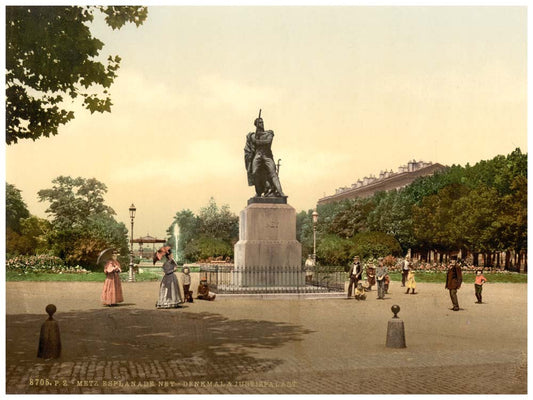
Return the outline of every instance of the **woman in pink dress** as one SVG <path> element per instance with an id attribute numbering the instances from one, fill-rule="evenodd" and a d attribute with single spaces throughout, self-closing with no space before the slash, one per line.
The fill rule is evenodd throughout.
<path id="1" fill-rule="evenodd" d="M 113 256 L 105 265 L 104 270 L 106 277 L 101 297 L 103 304 L 107 306 L 113 306 L 119 303 L 124 301 L 123 296 L 120 278 L 120 274 L 121 270 L 119 262 L 117 260 L 118 253 L 113 251 Z"/>

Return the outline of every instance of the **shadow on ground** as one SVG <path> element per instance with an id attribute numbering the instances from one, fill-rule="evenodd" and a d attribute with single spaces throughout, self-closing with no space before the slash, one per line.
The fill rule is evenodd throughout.
<path id="1" fill-rule="evenodd" d="M 122 364 L 129 361 L 137 363 L 162 362 L 177 360 L 188 370 L 202 371 L 202 365 L 209 379 L 235 380 L 242 373 L 269 371 L 281 363 L 280 359 L 267 359 L 254 356 L 254 349 L 279 347 L 290 341 L 301 341 L 303 336 L 313 332 L 296 325 L 260 320 L 231 320 L 220 315 L 206 312 L 195 313 L 182 309 L 160 310 L 133 310 L 114 307 L 73 313 L 62 313 L 54 317 L 60 325 L 62 348 L 61 359 L 44 362 L 36 357 L 40 327 L 46 318 L 42 315 L 6 315 L 6 364 L 31 367 L 36 364 L 49 365 L 60 363 L 107 362 L 118 361 Z"/>

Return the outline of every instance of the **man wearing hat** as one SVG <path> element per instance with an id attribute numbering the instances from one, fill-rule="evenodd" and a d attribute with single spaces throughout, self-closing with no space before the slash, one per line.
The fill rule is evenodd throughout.
<path id="1" fill-rule="evenodd" d="M 255 119 L 254 124 L 257 131 L 248 133 L 246 139 L 246 144 L 244 149 L 245 157 L 245 164 L 247 172 L 249 186 L 255 185 L 256 197 L 266 196 L 279 197 L 285 196 L 282 190 L 273 156 L 271 149 L 274 133 L 272 130 L 264 130 L 264 125 L 260 110 L 259 117 Z"/>
<path id="2" fill-rule="evenodd" d="M 352 294 L 352 290 L 356 288 L 359 280 L 361 279 L 362 273 L 362 268 L 360 264 L 359 257 L 355 256 L 353 260 L 353 263 L 350 269 L 349 273 L 350 281 L 348 287 L 348 291 L 347 298 L 351 300 Z"/>
<path id="3" fill-rule="evenodd" d="M 462 282 L 462 271 L 460 266 L 456 260 L 452 260 L 447 273 L 446 283 L 445 288 L 449 290 L 451 300 L 453 306 L 452 311 L 459 311 L 459 307 L 457 295 L 457 290 L 460 289 Z"/>

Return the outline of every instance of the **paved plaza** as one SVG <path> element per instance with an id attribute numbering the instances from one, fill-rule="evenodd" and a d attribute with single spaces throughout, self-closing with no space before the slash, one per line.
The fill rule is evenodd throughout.
<path id="1" fill-rule="evenodd" d="M 89 282 L 7 282 L 6 290 L 6 393 L 120 394 L 124 393 L 271 394 L 424 394 L 527 393 L 527 284 L 485 284 L 483 305 L 475 304 L 473 285 L 464 285 L 459 292 L 460 312 L 452 312 L 448 293 L 442 284 L 418 284 L 417 295 L 406 295 L 398 282 L 392 282 L 390 291 L 385 300 L 376 300 L 376 290 L 370 292 L 366 301 L 347 300 L 339 295 L 327 295 L 310 298 L 286 295 L 246 297 L 218 295 L 214 302 L 196 301 L 179 309 L 155 310 L 159 282 L 123 283 L 125 302 L 117 307 L 102 307 L 99 301 L 102 284 Z M 44 308 L 50 302 L 57 306 L 56 319 L 61 327 L 62 355 L 60 359 L 46 361 L 36 358 L 40 327 L 47 317 Z M 393 304 L 401 305 L 399 316 L 404 322 L 407 349 L 392 349 L 385 346 L 388 322 L 392 316 L 390 309 Z"/>

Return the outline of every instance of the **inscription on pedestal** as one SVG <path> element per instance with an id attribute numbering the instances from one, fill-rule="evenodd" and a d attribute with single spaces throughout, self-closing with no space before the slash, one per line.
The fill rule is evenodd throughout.
<path id="1" fill-rule="evenodd" d="M 279 221 L 274 219 L 269 221 L 268 220 L 266 227 L 272 229 L 278 229 L 279 225 Z"/>

